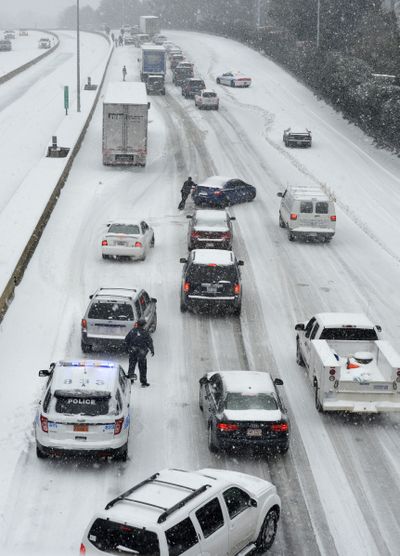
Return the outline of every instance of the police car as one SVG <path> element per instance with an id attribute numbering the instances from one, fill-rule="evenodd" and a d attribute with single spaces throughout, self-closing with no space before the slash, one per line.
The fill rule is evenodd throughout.
<path id="1" fill-rule="evenodd" d="M 130 427 L 130 407 L 131 383 L 121 366 L 115 362 L 96 360 L 74 360 L 51 363 L 49 370 L 39 370 L 39 376 L 47 379 L 39 402 L 35 420 L 36 451 L 39 458 L 45 458 L 51 455 L 88 455 L 100 457 L 112 457 L 116 460 L 126 461 L 128 450 L 128 439 Z"/>

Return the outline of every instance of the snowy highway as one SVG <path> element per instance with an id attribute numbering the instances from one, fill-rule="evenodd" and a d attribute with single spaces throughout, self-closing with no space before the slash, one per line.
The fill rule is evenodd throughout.
<path id="1" fill-rule="evenodd" d="M 386 336 L 400 352 L 399 265 L 400 159 L 372 146 L 371 141 L 275 64 L 250 49 L 227 39 L 183 32 L 168 32 L 168 38 L 179 44 L 209 86 L 217 90 L 221 100 L 219 112 L 200 112 L 168 79 L 166 97 L 150 97 L 149 154 L 146 169 L 104 168 L 101 157 L 102 108 L 99 104 L 63 192 L 0 328 L 1 373 L 0 378 L 0 553 L 10 555 L 78 554 L 82 533 L 93 513 L 122 491 L 165 466 L 192 469 L 208 466 L 244 471 L 273 481 L 283 502 L 277 538 L 270 555 L 397 555 L 400 544 L 399 500 L 400 496 L 400 415 L 359 416 L 321 415 L 315 409 L 312 387 L 295 358 L 295 324 L 320 311 L 362 311 L 382 326 Z M 80 349 L 80 321 L 91 293 L 99 286 L 130 286 L 141 285 L 158 300 L 158 328 L 153 336 L 156 356 L 149 360 L 149 389 L 132 388 L 133 421 L 127 463 L 37 460 L 32 422 L 42 385 L 37 373 L 55 359 L 84 357 Z M 197 182 L 211 174 L 238 176 L 258 187 L 255 202 L 235 207 L 235 253 L 243 261 L 243 310 L 241 318 L 184 314 L 179 312 L 180 258 L 186 256 L 187 215 L 193 207 L 190 201 L 184 215 L 177 210 L 180 186 L 189 174 Z M 198 379 L 209 369 L 264 369 L 285 381 L 281 391 L 289 410 L 292 428 L 291 447 L 286 455 L 267 457 L 253 454 L 213 455 L 208 451 L 206 426 L 198 406 Z M 0 87 L 0 122 L 3 128 L 0 156 L 3 171 L 0 211 L 34 161 L 43 154 L 53 127 L 63 113 L 59 92 L 67 74 L 73 79 L 73 33 L 62 32 L 58 50 L 46 60 Z M 287 232 L 278 227 L 279 192 L 288 184 L 312 182 L 335 194 L 337 201 L 337 233 L 330 245 L 287 241 Z M 144 262 L 102 261 L 99 242 L 108 218 L 134 215 L 145 218 L 155 230 L 155 248 Z M 114 50 L 105 83 L 121 80 L 121 67 L 126 64 L 129 80 L 139 80 L 136 47 L 123 47 Z M 282 130 L 292 125 L 313 130 L 313 149 L 289 150 L 282 145 Z M 254 83 L 248 90 L 224 88 L 215 84 L 215 76 L 234 67 L 250 74 Z M 87 73 L 106 56 L 106 46 L 101 50 L 98 37 L 87 34 L 81 60 Z M 31 116 L 30 97 L 22 92 L 29 87 L 40 99 L 40 111 Z M 15 128 L 31 139 L 31 148 L 16 150 L 20 140 Z M 110 355 L 127 369 L 127 357 L 116 353 Z"/>

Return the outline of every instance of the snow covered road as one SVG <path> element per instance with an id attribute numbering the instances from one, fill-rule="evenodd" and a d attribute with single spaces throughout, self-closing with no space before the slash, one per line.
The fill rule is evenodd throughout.
<path id="1" fill-rule="evenodd" d="M 180 44 L 211 87 L 216 74 L 233 66 L 254 76 L 254 85 L 246 91 L 216 87 L 222 99 L 220 112 L 200 112 L 169 82 L 166 97 L 151 97 L 149 159 L 146 169 L 103 168 L 101 161 L 101 105 L 97 110 L 61 197 L 0 330 L 1 370 L 0 441 L 0 547 L 8 554 L 77 554 L 83 529 L 93 512 L 122 490 L 163 467 L 193 468 L 211 466 L 241 470 L 273 480 L 282 498 L 282 514 L 277 541 L 270 553 L 294 555 L 396 555 L 400 544 L 400 523 L 397 509 L 400 492 L 400 416 L 352 417 L 318 414 L 314 407 L 313 392 L 301 368 L 296 365 L 294 324 L 319 311 L 364 311 L 383 326 L 387 337 L 400 350 L 398 227 L 400 160 L 374 148 L 366 138 L 275 65 L 248 48 L 222 38 L 173 32 L 167 35 Z M 36 371 L 55 359 L 80 357 L 80 320 L 90 295 L 98 286 L 130 286 L 143 285 L 158 301 L 159 326 L 154 336 L 156 356 L 149 361 L 149 390 L 133 389 L 133 422 L 129 450 L 130 459 L 126 464 L 41 461 L 36 458 L 32 422 L 41 384 Z M 180 256 L 186 256 L 186 217 L 176 210 L 182 180 L 191 174 L 196 182 L 213 173 L 242 177 L 257 186 L 257 199 L 251 204 L 235 207 L 236 254 L 246 262 L 243 270 L 244 310 L 241 319 L 198 316 L 179 313 Z M 207 369 L 265 369 L 284 379 L 283 395 L 288 406 L 292 425 L 292 443 L 288 455 L 266 458 L 249 454 L 216 456 L 208 452 L 206 428 L 197 404 L 198 380 Z M 278 227 L 278 192 L 288 183 L 308 183 L 322 183 L 336 194 L 339 206 L 336 238 L 329 245 L 289 243 L 286 232 Z M 156 246 L 144 263 L 102 261 L 99 240 L 107 218 L 134 214 L 146 217 L 156 231 Z M 282 130 L 290 125 L 311 128 L 316 143 L 311 150 L 286 150 L 281 141 Z M 136 48 L 117 48 L 110 63 L 108 81 L 121 80 L 121 67 L 126 64 L 130 81 L 137 77 Z M 127 358 L 112 354 L 126 366 Z M 47 143 L 48 136 L 36 138 Z"/>

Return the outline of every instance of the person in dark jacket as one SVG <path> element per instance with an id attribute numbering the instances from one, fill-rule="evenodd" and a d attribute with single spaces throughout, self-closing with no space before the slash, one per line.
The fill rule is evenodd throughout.
<path id="1" fill-rule="evenodd" d="M 134 325 L 125 338 L 125 344 L 129 354 L 129 362 L 128 377 L 134 381 L 136 364 L 138 363 L 139 369 L 141 386 L 146 387 L 151 385 L 147 382 L 147 354 L 149 350 L 154 357 L 154 348 L 152 339 L 149 332 L 144 328 L 146 321 L 140 318 Z"/>
<path id="2" fill-rule="evenodd" d="M 186 201 L 192 190 L 196 185 L 193 181 L 191 177 L 188 177 L 188 178 L 184 183 L 181 189 L 181 200 L 178 207 L 179 210 L 184 210 Z"/>

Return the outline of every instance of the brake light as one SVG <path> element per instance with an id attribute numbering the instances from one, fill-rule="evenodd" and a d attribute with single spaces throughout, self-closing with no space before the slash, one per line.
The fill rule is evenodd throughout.
<path id="1" fill-rule="evenodd" d="M 288 428 L 288 423 L 275 423 L 277 424 L 273 424 L 271 428 L 273 432 L 287 432 L 289 427 Z"/>
<path id="2" fill-rule="evenodd" d="M 186 282 L 185 282 L 184 281 L 183 290 L 185 293 L 189 292 L 190 288 L 190 283 Z"/>
<path id="3" fill-rule="evenodd" d="M 234 287 L 234 294 L 238 295 L 239 293 L 240 295 L 241 288 L 240 284 L 235 284 Z"/>
<path id="4" fill-rule="evenodd" d="M 218 196 L 222 195 L 223 192 L 220 190 L 215 190 L 214 193 L 214 195 Z"/>
<path id="5" fill-rule="evenodd" d="M 214 263 L 210 263 L 206 266 L 212 267 L 216 267 L 218 265 Z"/>
<path id="6" fill-rule="evenodd" d="M 80 549 L 80 555 L 82 556 L 86 555 L 86 548 L 84 544 L 82 543 L 81 542 Z"/>
<path id="7" fill-rule="evenodd" d="M 297 220 L 297 214 L 295 213 L 291 213 L 290 216 L 290 220 Z"/>
<path id="8" fill-rule="evenodd" d="M 329 372 L 329 374 L 333 376 L 333 374 L 334 376 L 336 372 L 335 368 L 331 368 Z"/>
<path id="9" fill-rule="evenodd" d="M 217 425 L 217 429 L 224 432 L 230 432 L 239 430 L 239 426 L 235 424 L 223 423 L 218 423 Z"/>
<path id="10" fill-rule="evenodd" d="M 336 223 L 336 215 L 331 215 L 330 218 L 331 221 L 335 221 Z"/>
<path id="11" fill-rule="evenodd" d="M 135 247 L 140 248 L 142 248 L 142 243 L 140 241 L 136 241 L 135 243 Z"/>
<path id="12" fill-rule="evenodd" d="M 230 232 L 226 232 L 221 234 L 221 238 L 226 239 L 230 239 L 231 237 L 231 236 Z"/>
<path id="13" fill-rule="evenodd" d="M 119 418 L 121 419 L 116 419 L 115 422 L 114 431 L 114 435 L 116 435 L 120 434 L 124 422 L 124 418 Z"/>
<path id="14" fill-rule="evenodd" d="M 48 419 L 41 414 L 40 417 L 41 428 L 43 432 L 48 433 Z"/>
<path id="15" fill-rule="evenodd" d="M 82 319 L 81 322 L 81 327 L 84 329 L 88 328 L 87 327 L 87 321 L 86 319 Z"/>
<path id="16" fill-rule="evenodd" d="M 194 238 L 200 237 L 198 236 L 200 235 L 199 232 L 192 231 L 194 232 L 191 233 L 191 237 Z"/>
<path id="17" fill-rule="evenodd" d="M 102 246 L 108 246 L 108 241 L 107 240 L 103 240 L 102 242 Z"/>

